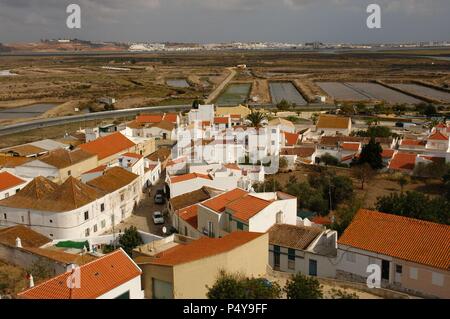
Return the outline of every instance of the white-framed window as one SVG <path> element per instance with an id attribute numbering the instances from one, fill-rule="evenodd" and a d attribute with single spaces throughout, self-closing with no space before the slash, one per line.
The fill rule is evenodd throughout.
<path id="1" fill-rule="evenodd" d="M 5 198 L 8 198 L 9 197 L 9 193 L 7 193 L 9 192 L 5 193 Z"/>
<path id="2" fill-rule="evenodd" d="M 89 218 L 89 212 L 87 211 L 85 212 L 84 213 L 84 220 L 88 220 Z"/>
<path id="3" fill-rule="evenodd" d="M 351 252 L 346 252 L 346 261 L 348 262 L 355 263 L 356 261 L 356 254 Z"/>
<path id="4" fill-rule="evenodd" d="M 85 237 L 89 237 L 90 233 L 90 229 L 88 228 L 86 229 L 85 230 Z"/>
<path id="5" fill-rule="evenodd" d="M 432 284 L 437 286 L 441 286 L 441 288 L 444 284 L 444 275 L 440 273 L 432 272 Z"/>
<path id="6" fill-rule="evenodd" d="M 409 270 L 409 277 L 412 279 L 417 280 L 418 278 L 418 269 L 414 267 L 410 267 Z"/>
<path id="7" fill-rule="evenodd" d="M 106 226 L 106 222 L 107 221 L 103 220 L 101 222 L 101 228 L 105 228 Z"/>
<path id="8" fill-rule="evenodd" d="M 98 228 L 97 224 L 96 223 L 93 227 L 93 231 L 94 233 L 97 232 Z"/>
<path id="9" fill-rule="evenodd" d="M 24 216 L 21 216 L 21 222 L 24 223 L 25 221 Z"/>

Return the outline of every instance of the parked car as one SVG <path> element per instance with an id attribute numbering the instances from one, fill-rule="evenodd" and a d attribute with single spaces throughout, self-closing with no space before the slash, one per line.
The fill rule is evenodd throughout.
<path id="1" fill-rule="evenodd" d="M 165 203 L 165 199 L 164 195 L 158 194 L 156 194 L 154 198 L 155 205 L 156 204 L 163 204 Z"/>
<path id="2" fill-rule="evenodd" d="M 156 225 L 160 224 L 164 224 L 165 222 L 164 217 L 162 213 L 158 211 L 154 212 L 152 217 L 153 219 L 154 224 Z"/>

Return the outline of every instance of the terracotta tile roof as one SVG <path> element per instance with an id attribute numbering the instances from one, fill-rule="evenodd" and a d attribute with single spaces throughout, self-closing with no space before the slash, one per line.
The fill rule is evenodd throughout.
<path id="1" fill-rule="evenodd" d="M 137 116 L 135 121 L 138 123 L 158 123 L 162 121 L 163 119 L 164 114 L 149 114 L 147 115 L 141 115 Z"/>
<path id="2" fill-rule="evenodd" d="M 411 153 L 409 153 L 397 152 L 392 159 L 389 165 L 389 168 L 395 170 L 414 170 L 417 154 Z"/>
<path id="3" fill-rule="evenodd" d="M 296 147 L 292 148 L 283 148 L 280 153 L 280 155 L 296 155 L 303 158 L 309 157 L 313 155 L 315 151 L 315 147 Z"/>
<path id="4" fill-rule="evenodd" d="M 37 248 L 42 246 L 52 241 L 51 239 L 29 228 L 22 225 L 0 229 L 0 243 L 13 247 L 15 247 L 16 243 L 16 238 L 20 238 L 21 240 L 22 247 L 27 248 Z"/>
<path id="5" fill-rule="evenodd" d="M 330 218 L 321 216 L 314 216 L 311 221 L 316 224 L 325 225 L 331 225 L 332 223 Z"/>
<path id="6" fill-rule="evenodd" d="M 211 194 L 207 187 L 202 187 L 201 189 L 191 192 L 187 193 L 171 198 L 169 202 L 170 202 L 171 205 L 173 210 L 176 211 L 192 205 L 195 204 L 202 202 L 211 198 Z"/>
<path id="7" fill-rule="evenodd" d="M 220 195 L 213 198 L 202 203 L 202 205 L 216 212 L 222 212 L 225 210 L 225 206 L 229 204 L 231 202 L 244 196 L 248 194 L 248 192 L 238 188 L 235 189 Z"/>
<path id="8" fill-rule="evenodd" d="M 126 151 L 131 148 L 135 146 L 135 144 L 119 132 L 117 132 L 97 139 L 88 143 L 79 145 L 79 148 L 89 153 L 97 155 L 99 160 L 101 160 L 110 156 Z"/>
<path id="9" fill-rule="evenodd" d="M 447 128 L 447 125 L 443 123 L 439 123 L 436 127 L 437 128 Z"/>
<path id="10" fill-rule="evenodd" d="M 428 140 L 437 140 L 448 141 L 449 139 L 450 138 L 446 135 L 439 131 L 436 132 L 429 137 Z"/>
<path id="11" fill-rule="evenodd" d="M 119 167 L 114 167 L 105 171 L 103 175 L 96 178 L 88 182 L 87 185 L 108 193 L 113 192 L 131 183 L 136 180 L 139 176 L 126 170 L 126 169 Z"/>
<path id="12" fill-rule="evenodd" d="M 231 114 L 230 117 L 234 119 L 241 119 L 241 115 L 237 114 Z"/>
<path id="13" fill-rule="evenodd" d="M 15 154 L 18 156 L 25 156 L 23 157 L 29 156 L 33 156 L 37 154 L 44 154 L 48 152 L 48 151 L 42 148 L 33 145 L 27 144 L 23 145 L 17 146 L 2 150 L 1 152 L 7 154 Z"/>
<path id="14" fill-rule="evenodd" d="M 47 155 L 41 157 L 37 159 L 47 164 L 55 167 L 59 169 L 66 168 L 75 164 L 80 163 L 96 156 L 87 152 L 86 152 L 81 149 L 77 149 L 72 151 L 70 151 L 63 149 L 59 149 L 52 151 Z"/>
<path id="15" fill-rule="evenodd" d="M 351 121 L 349 117 L 344 117 L 325 115 L 320 115 L 316 126 L 317 126 L 318 129 L 347 129 Z"/>
<path id="16" fill-rule="evenodd" d="M 381 154 L 383 158 L 392 158 L 395 152 L 395 150 L 391 149 L 383 149 L 383 150 L 382 154 Z"/>
<path id="17" fill-rule="evenodd" d="M 300 134 L 296 133 L 293 133 L 283 132 L 285 139 L 285 143 L 286 145 L 291 146 L 296 145 L 299 138 Z"/>
<path id="18" fill-rule="evenodd" d="M 283 224 L 276 224 L 269 229 L 269 244 L 300 250 L 304 250 L 308 248 L 311 243 L 322 233 L 322 230 L 316 227 L 312 227 L 298 226 Z"/>
<path id="19" fill-rule="evenodd" d="M 183 220 L 189 224 L 194 228 L 197 229 L 198 225 L 198 217 L 197 215 L 198 207 L 196 204 L 191 206 L 181 209 L 177 211 L 177 215 Z"/>
<path id="20" fill-rule="evenodd" d="M 173 131 L 171 130 L 175 129 L 175 124 L 174 124 L 171 122 L 164 120 L 163 121 L 153 124 L 152 127 L 156 127 L 167 131 Z"/>
<path id="21" fill-rule="evenodd" d="M 217 124 L 228 124 L 229 122 L 229 118 L 227 117 L 215 117 L 214 119 L 214 123 Z"/>
<path id="22" fill-rule="evenodd" d="M 360 210 L 338 241 L 339 245 L 345 245 L 373 252 L 441 269 L 450 270 L 450 251 L 449 247 L 450 239 L 450 226 L 389 214 L 374 211 L 364 210 Z"/>
<path id="23" fill-rule="evenodd" d="M 158 161 L 158 159 L 162 162 L 171 157 L 171 149 L 164 147 L 160 147 L 162 148 L 157 148 L 159 149 L 146 157 L 148 160 L 156 162 Z"/>
<path id="24" fill-rule="evenodd" d="M 232 212 L 233 217 L 245 222 L 248 222 L 250 218 L 251 218 L 267 207 L 273 202 L 265 200 L 248 194 L 244 196 L 233 201 L 226 205 L 226 210 Z"/>
<path id="25" fill-rule="evenodd" d="M 41 177 L 36 178 L 15 195 L 0 201 L 0 206 L 31 209 L 47 212 L 61 212 L 70 211 L 86 205 L 92 202 L 103 195 L 103 193 L 79 181 L 70 176 L 62 185 L 58 185 Z"/>
<path id="26" fill-rule="evenodd" d="M 165 121 L 175 124 L 177 123 L 178 114 L 176 113 L 166 113 L 164 117 L 164 121 Z"/>
<path id="27" fill-rule="evenodd" d="M 145 123 L 140 123 L 135 120 L 129 122 L 125 125 L 129 128 L 134 129 L 139 129 L 143 127 L 145 127 Z"/>
<path id="28" fill-rule="evenodd" d="M 25 248 L 25 250 L 37 255 L 45 257 L 54 261 L 68 265 L 75 264 L 80 266 L 97 259 L 95 256 L 88 254 L 81 255 L 69 253 L 62 251 L 49 249 L 35 248 Z"/>
<path id="29" fill-rule="evenodd" d="M 173 184 L 181 182 L 188 181 L 193 179 L 200 178 L 209 180 L 213 180 L 212 179 L 209 175 L 197 173 L 189 173 L 184 175 L 174 176 L 170 177 L 170 182 Z"/>
<path id="30" fill-rule="evenodd" d="M 426 143 L 426 141 L 410 139 L 403 139 L 400 144 L 400 145 L 413 146 L 420 146 L 425 147 Z"/>
<path id="31" fill-rule="evenodd" d="M 346 142 L 341 144 L 341 148 L 344 150 L 351 151 L 358 151 L 360 147 L 360 144 L 358 143 L 348 143 Z"/>
<path id="32" fill-rule="evenodd" d="M 108 165 L 101 165 L 97 167 L 88 171 L 87 171 L 82 174 L 88 174 L 102 172 L 106 170 L 107 166 Z"/>
<path id="33" fill-rule="evenodd" d="M 119 286 L 141 275 L 141 271 L 122 249 L 118 250 L 96 260 L 88 263 L 80 267 L 80 275 L 82 279 L 81 288 L 68 289 L 67 282 L 71 272 L 67 272 L 42 283 L 32 288 L 18 294 L 19 298 L 36 299 L 93 299 L 97 298 Z"/>
<path id="34" fill-rule="evenodd" d="M 0 167 L 8 167 L 13 168 L 21 165 L 34 159 L 31 158 L 16 156 L 9 156 L 1 155 L 0 153 Z"/>
<path id="35" fill-rule="evenodd" d="M 1 191 L 20 185 L 27 182 L 13 175 L 8 172 L 0 172 L 0 191 Z"/>
<path id="36" fill-rule="evenodd" d="M 190 262 L 229 252 L 258 238 L 265 234 L 250 232 L 234 232 L 222 238 L 215 238 L 203 237 L 188 244 L 184 245 L 178 245 L 158 254 L 155 258 L 150 259 L 146 262 L 142 263 L 161 265 L 173 266 Z"/>
<path id="37" fill-rule="evenodd" d="M 143 156 L 139 154 L 135 153 L 128 152 L 121 155 L 122 156 L 130 157 L 132 158 L 139 159 L 143 158 Z"/>

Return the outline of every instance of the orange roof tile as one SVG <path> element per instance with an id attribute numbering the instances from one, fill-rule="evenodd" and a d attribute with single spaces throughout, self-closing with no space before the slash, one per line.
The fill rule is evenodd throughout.
<path id="1" fill-rule="evenodd" d="M 177 123 L 178 114 L 176 113 L 167 113 L 166 115 L 165 113 L 164 119 L 165 121 L 175 124 Z"/>
<path id="2" fill-rule="evenodd" d="M 415 162 L 416 160 L 417 154 L 411 153 L 405 153 L 399 152 L 394 155 L 389 165 L 389 168 L 395 170 L 413 170 L 415 166 Z"/>
<path id="3" fill-rule="evenodd" d="M 32 160 L 35 160 L 32 158 L 23 157 L 17 156 L 12 156 L 4 155 L 0 154 L 0 167 L 9 167 L 13 168 L 21 165 Z"/>
<path id="4" fill-rule="evenodd" d="M 241 198 L 237 199 L 226 205 L 226 209 L 232 211 L 233 217 L 245 222 L 248 222 L 250 218 L 251 218 L 257 214 L 273 202 L 266 200 L 250 195 L 246 195 Z"/>
<path id="5" fill-rule="evenodd" d="M 392 158 L 395 152 L 395 150 L 391 149 L 383 149 L 383 151 L 381 155 L 384 158 Z"/>
<path id="6" fill-rule="evenodd" d="M 225 210 L 225 206 L 231 202 L 248 194 L 248 192 L 238 188 L 235 189 L 220 195 L 213 198 L 202 203 L 202 205 L 216 212 L 222 212 Z"/>
<path id="7" fill-rule="evenodd" d="M 283 132 L 285 137 L 285 144 L 289 146 L 291 146 L 296 145 L 300 134 L 296 133 Z"/>
<path id="8" fill-rule="evenodd" d="M 130 184 L 138 178 L 139 176 L 121 167 L 114 167 L 105 171 L 102 176 L 100 176 L 86 183 L 91 187 L 93 187 L 101 191 L 109 193 L 117 190 Z"/>
<path id="9" fill-rule="evenodd" d="M 228 124 L 229 118 L 227 117 L 215 117 L 214 119 L 214 123 L 217 124 Z"/>
<path id="10" fill-rule="evenodd" d="M 135 153 L 127 152 L 129 153 L 125 153 L 121 155 L 124 156 L 133 158 L 140 159 L 143 157 L 143 156 L 139 154 Z"/>
<path id="11" fill-rule="evenodd" d="M 79 148 L 89 153 L 97 155 L 99 160 L 106 158 L 113 155 L 127 150 L 135 145 L 135 144 L 119 132 L 117 132 L 97 139 L 91 142 L 84 144 L 79 145 Z"/>
<path id="12" fill-rule="evenodd" d="M 197 178 L 212 180 L 212 178 L 208 175 L 197 173 L 190 173 L 188 174 L 181 175 L 177 176 L 174 176 L 170 178 L 170 181 L 172 184 L 186 181 Z"/>
<path id="13" fill-rule="evenodd" d="M 446 124 L 442 123 L 439 123 L 436 127 L 437 128 L 447 128 Z"/>
<path id="14" fill-rule="evenodd" d="M 324 225 L 328 225 L 332 224 L 331 219 L 327 217 L 319 216 L 314 216 L 311 221 L 316 224 Z"/>
<path id="15" fill-rule="evenodd" d="M 360 147 L 360 144 L 358 143 L 343 143 L 342 142 L 341 147 L 343 150 L 352 151 L 358 151 Z"/>
<path id="16" fill-rule="evenodd" d="M 350 117 L 343 117 L 327 115 L 320 115 L 317 124 L 317 128 L 330 129 L 347 129 L 349 125 L 350 121 Z"/>
<path id="17" fill-rule="evenodd" d="M 146 115 L 141 115 L 137 116 L 135 121 L 138 123 L 158 123 L 162 121 L 163 119 L 163 114 L 148 114 Z"/>
<path id="18" fill-rule="evenodd" d="M 52 241 L 51 239 L 27 227 L 22 225 L 17 226 L 9 227 L 8 228 L 0 229 L 0 243 L 13 247 L 15 247 L 16 243 L 16 238 L 20 238 L 21 240 L 22 247 L 27 248 L 37 248 Z"/>
<path id="19" fill-rule="evenodd" d="M 144 263 L 173 266 L 198 260 L 225 253 L 233 250 L 264 235 L 263 233 L 245 232 L 234 232 L 222 238 L 213 238 L 203 237 L 188 244 L 184 245 L 178 245 L 165 251 L 160 253 L 153 258 Z"/>
<path id="20" fill-rule="evenodd" d="M 352 222 L 345 231 L 338 241 L 339 245 L 345 245 L 425 265 L 446 270 L 450 270 L 450 251 L 449 247 L 450 239 L 450 226 L 400 216 L 362 209 L 358 212 Z"/>
<path id="21" fill-rule="evenodd" d="M 309 157 L 313 155 L 315 151 L 315 147 L 314 145 L 311 147 L 303 147 L 285 148 L 281 149 L 280 155 L 296 155 L 303 158 L 305 157 Z"/>
<path id="22" fill-rule="evenodd" d="M 13 175 L 8 172 L 1 172 L 0 175 L 0 191 L 2 191 L 19 185 L 25 183 L 25 181 Z"/>
<path id="23" fill-rule="evenodd" d="M 234 163 L 226 163 L 228 164 L 224 164 L 223 166 L 228 169 L 234 170 L 238 170 L 240 171 L 241 169 L 238 164 Z"/>
<path id="24" fill-rule="evenodd" d="M 84 174 L 96 173 L 105 171 L 105 170 L 107 167 L 107 165 L 101 165 L 95 168 L 90 170 L 83 173 Z"/>
<path id="25" fill-rule="evenodd" d="M 98 259 L 88 263 L 80 267 L 81 287 L 72 289 L 68 288 L 67 281 L 71 272 L 64 273 L 40 284 L 17 295 L 21 298 L 32 299 L 94 299 L 99 297 L 117 287 L 139 276 L 141 271 L 122 249 L 118 250 Z"/>
<path id="26" fill-rule="evenodd" d="M 198 207 L 195 203 L 194 205 L 184 208 L 178 211 L 177 210 L 177 215 L 183 220 L 190 224 L 193 228 L 197 229 L 198 223 L 198 219 L 197 215 Z"/>
<path id="27" fill-rule="evenodd" d="M 428 140 L 439 140 L 448 141 L 449 137 L 448 136 L 443 134 L 442 132 L 438 131 L 436 132 L 429 137 Z"/>
<path id="28" fill-rule="evenodd" d="M 404 139 L 401 141 L 401 145 L 412 146 L 424 146 L 426 145 L 426 141 L 418 140 L 408 139 Z"/>

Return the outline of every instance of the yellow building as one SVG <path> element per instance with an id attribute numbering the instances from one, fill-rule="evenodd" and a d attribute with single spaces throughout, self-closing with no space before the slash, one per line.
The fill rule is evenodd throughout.
<path id="1" fill-rule="evenodd" d="M 237 106 L 231 107 L 217 107 L 216 112 L 216 116 L 218 117 L 222 117 L 234 115 L 238 115 L 242 118 L 246 118 L 251 112 L 251 111 L 248 107 L 241 105 Z"/>
<path id="2" fill-rule="evenodd" d="M 146 256 L 142 255 L 135 258 L 136 262 L 143 271 L 142 280 L 146 298 L 163 299 L 205 299 L 208 289 L 214 284 L 221 269 L 230 272 L 238 272 L 250 277 L 258 277 L 266 274 L 268 259 L 268 234 L 245 232 L 236 232 L 221 238 L 209 238 L 205 237 L 197 240 L 191 241 L 186 240 L 185 245 L 181 241 L 164 243 L 170 247 L 166 250 L 150 249 L 158 253 Z"/>

